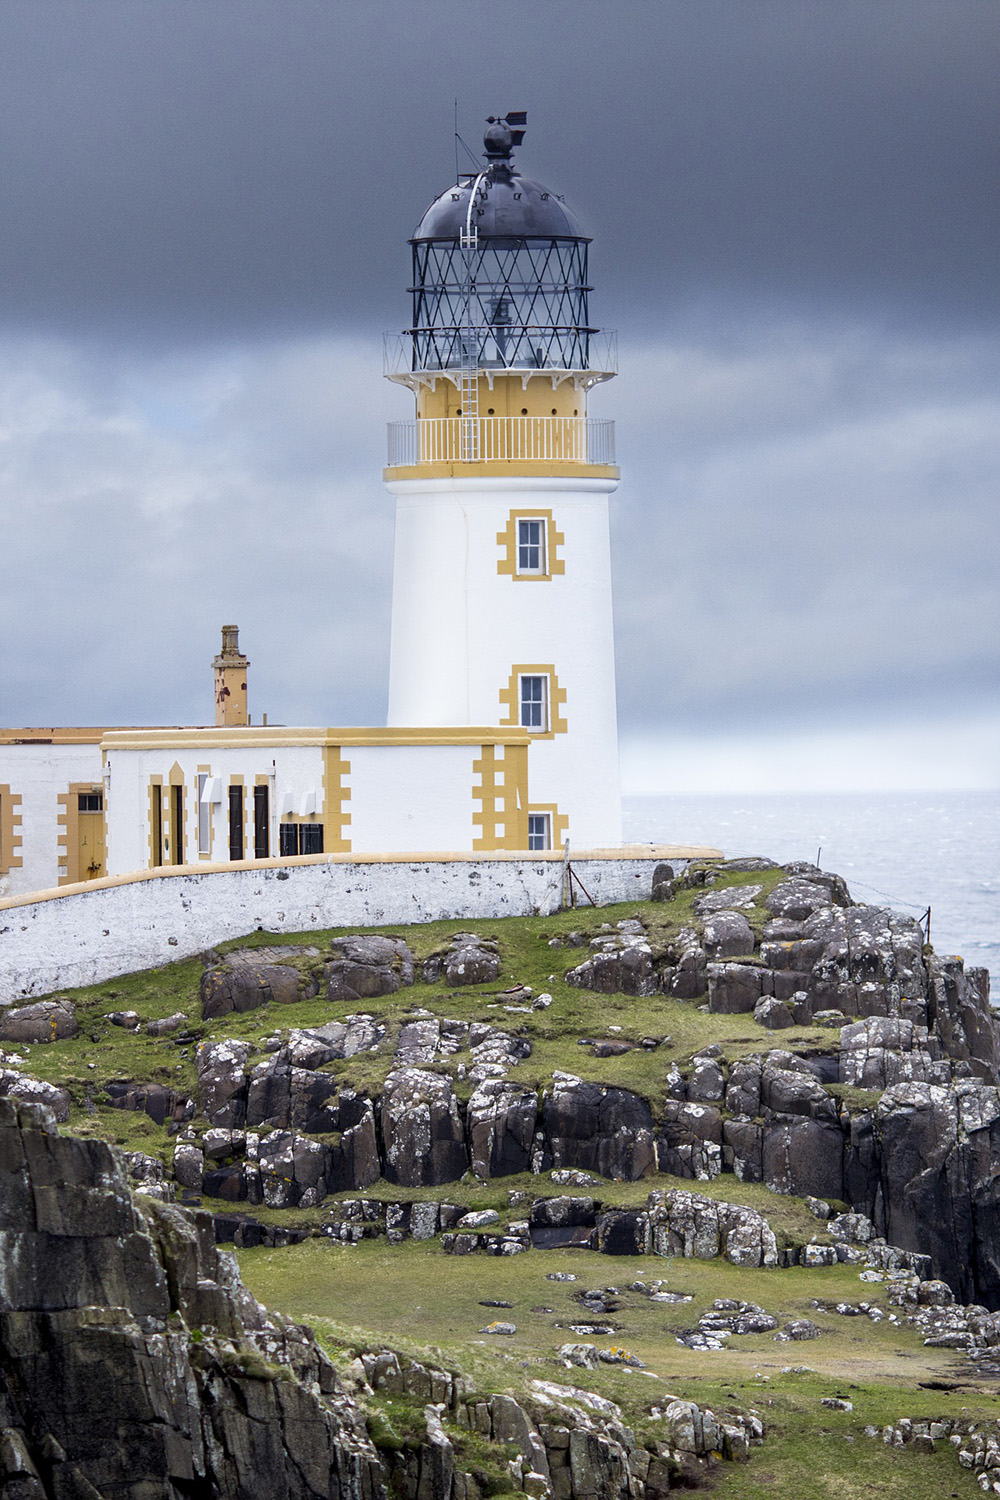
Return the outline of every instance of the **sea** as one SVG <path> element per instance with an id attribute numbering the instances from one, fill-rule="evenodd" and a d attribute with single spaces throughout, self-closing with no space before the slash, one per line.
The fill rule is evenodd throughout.
<path id="1" fill-rule="evenodd" d="M 886 907 L 920 920 L 930 907 L 930 940 L 937 953 L 962 956 L 966 964 L 990 970 L 992 1004 L 1000 1006 L 1000 791 L 938 791 L 920 793 L 732 794 L 625 797 L 623 804 L 625 841 L 637 843 L 707 844 L 721 849 L 727 857 L 762 855 L 782 863 L 803 859 L 844 877 L 855 900 Z"/>

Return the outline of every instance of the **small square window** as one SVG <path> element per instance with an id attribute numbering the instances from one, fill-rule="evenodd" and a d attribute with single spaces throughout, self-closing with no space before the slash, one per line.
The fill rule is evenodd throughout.
<path id="1" fill-rule="evenodd" d="M 548 728 L 547 678 L 540 675 L 522 675 L 519 679 L 519 687 L 520 723 L 522 727 L 539 732 L 545 732 Z"/>
<path id="2" fill-rule="evenodd" d="M 299 824 L 284 822 L 279 825 L 279 847 L 281 856 L 323 853 L 323 824 Z"/>
<path id="3" fill-rule="evenodd" d="M 78 813 L 99 813 L 103 811 L 103 792 L 98 792 L 78 793 Z"/>
<path id="4" fill-rule="evenodd" d="M 546 570 L 546 523 L 544 519 L 537 518 L 517 518 L 517 574 L 544 574 Z"/>
<path id="5" fill-rule="evenodd" d="M 323 853 L 323 824 L 301 824 L 299 828 L 299 851 L 302 855 Z"/>
<path id="6" fill-rule="evenodd" d="M 528 815 L 528 850 L 547 850 L 551 848 L 551 817 L 549 813 L 540 814 L 536 813 Z"/>

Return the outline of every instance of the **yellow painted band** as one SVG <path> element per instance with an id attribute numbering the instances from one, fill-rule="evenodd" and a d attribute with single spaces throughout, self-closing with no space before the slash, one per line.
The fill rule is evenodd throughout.
<path id="1" fill-rule="evenodd" d="M 108 730 L 101 727 L 65 728 L 24 727 L 20 728 L 0 729 L 0 744 L 10 745 L 23 744 L 99 744 Z"/>
<path id="2" fill-rule="evenodd" d="M 416 479 L 464 478 L 483 476 L 495 476 L 536 478 L 540 477 L 620 479 L 620 468 L 616 465 L 596 465 L 559 461 L 496 460 L 471 463 L 431 463 L 383 468 L 383 478 L 385 482 Z"/>
<path id="3" fill-rule="evenodd" d="M 235 726 L 227 728 L 156 729 L 108 732 L 103 741 L 104 750 L 180 750 L 218 747 L 251 748 L 291 746 L 343 747 L 366 746 L 380 747 L 444 745 L 520 744 L 529 742 L 529 733 L 519 727 L 476 726 L 319 729 L 261 726 Z"/>

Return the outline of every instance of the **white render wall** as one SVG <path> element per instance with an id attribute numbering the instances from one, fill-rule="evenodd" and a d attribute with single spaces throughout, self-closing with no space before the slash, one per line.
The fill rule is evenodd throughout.
<path id="1" fill-rule="evenodd" d="M 286 812 L 319 823 L 324 810 L 322 745 L 274 743 L 262 745 L 184 743 L 199 736 L 196 731 L 178 731 L 169 743 L 140 748 L 109 746 L 106 751 L 109 794 L 108 873 L 123 876 L 149 866 L 149 782 L 154 775 L 167 784 L 172 768 L 179 765 L 185 788 L 185 862 L 190 865 L 228 861 L 228 788 L 231 778 L 244 778 L 244 846 L 249 856 L 253 846 L 253 788 L 259 775 L 269 777 L 272 855 L 279 853 L 279 823 Z M 349 768 L 342 780 L 349 795 L 344 806 L 351 819 L 344 830 L 353 852 L 371 854 L 414 850 L 440 852 L 471 849 L 481 830 L 474 824 L 474 786 L 480 779 L 473 766 L 483 751 L 479 744 L 345 744 L 340 753 Z M 202 767 L 222 797 L 212 805 L 210 850 L 203 855 L 198 850 L 197 775 Z"/>
<path id="2" fill-rule="evenodd" d="M 347 926 L 374 926 L 448 918 L 465 921 L 554 912 L 561 905 L 564 871 L 562 859 L 555 855 L 392 860 L 315 856 L 206 870 L 184 867 L 122 878 L 110 877 L 33 900 L 0 900 L 0 1005 L 91 983 L 199 954 L 216 943 L 262 929 L 279 933 Z M 573 858 L 573 868 L 596 903 L 649 899 L 655 865 L 666 859 L 678 873 L 694 856 L 718 851 L 651 849 L 641 854 L 627 850 Z"/>
<path id="3" fill-rule="evenodd" d="M 270 777 L 271 849 L 277 855 L 279 822 L 284 799 L 289 797 L 297 814 L 305 797 L 315 793 L 318 822 L 322 811 L 322 750 L 317 746 L 237 747 L 184 745 L 186 731 L 179 731 L 175 742 L 169 746 L 138 750 L 117 748 L 107 749 L 108 793 L 108 873 L 113 876 L 144 870 L 149 866 L 149 780 L 159 775 L 165 784 L 175 763 L 181 767 L 186 792 L 185 809 L 185 839 L 186 863 L 193 865 L 203 859 L 198 850 L 197 776 L 199 767 L 206 767 L 211 777 L 221 781 L 221 801 L 212 805 L 210 852 L 204 856 L 204 863 L 228 860 L 228 786 L 231 778 L 242 776 L 246 790 L 244 801 L 244 840 L 247 851 L 252 852 L 253 828 L 253 787 L 258 775 Z"/>
<path id="4" fill-rule="evenodd" d="M 354 854 L 412 850 L 441 851 L 470 849 L 479 831 L 473 824 L 474 761 L 482 754 L 479 746 L 349 746 L 342 752 L 352 768 L 345 780 L 351 795 L 346 807 L 351 819 L 346 831 Z"/>
<path id="5" fill-rule="evenodd" d="M 501 478 L 390 480 L 387 488 L 397 497 L 388 722 L 393 726 L 493 724 L 501 722 L 500 690 L 507 687 L 513 664 L 552 664 L 567 696 L 562 711 L 569 729 L 552 739 L 533 739 L 529 760 L 531 805 L 555 802 L 568 817 L 572 843 L 592 847 L 618 845 L 621 837 L 608 500 L 617 483 L 611 479 Z M 502 551 L 497 539 L 513 511 L 552 510 L 555 528 L 566 538 L 559 549 L 566 571 L 546 580 L 513 578 L 496 570 Z"/>
<path id="6" fill-rule="evenodd" d="M 21 866 L 0 877 L 0 897 L 56 887 L 60 873 L 57 839 L 61 830 L 57 820 L 61 809 L 57 799 L 73 783 L 86 783 L 99 786 L 103 780 L 100 744 L 34 743 L 0 745 L 0 783 L 10 786 L 11 795 L 21 795 L 21 845 L 17 851 L 22 861 Z"/>

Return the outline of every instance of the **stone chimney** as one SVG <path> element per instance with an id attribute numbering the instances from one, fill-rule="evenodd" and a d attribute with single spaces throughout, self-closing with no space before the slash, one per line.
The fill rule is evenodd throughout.
<path id="1" fill-rule="evenodd" d="M 250 661 L 239 651 L 238 638 L 238 625 L 223 625 L 222 630 L 222 645 L 220 653 L 213 660 L 215 687 L 215 723 L 217 727 L 229 727 L 248 724 L 247 701 L 247 671 Z"/>

